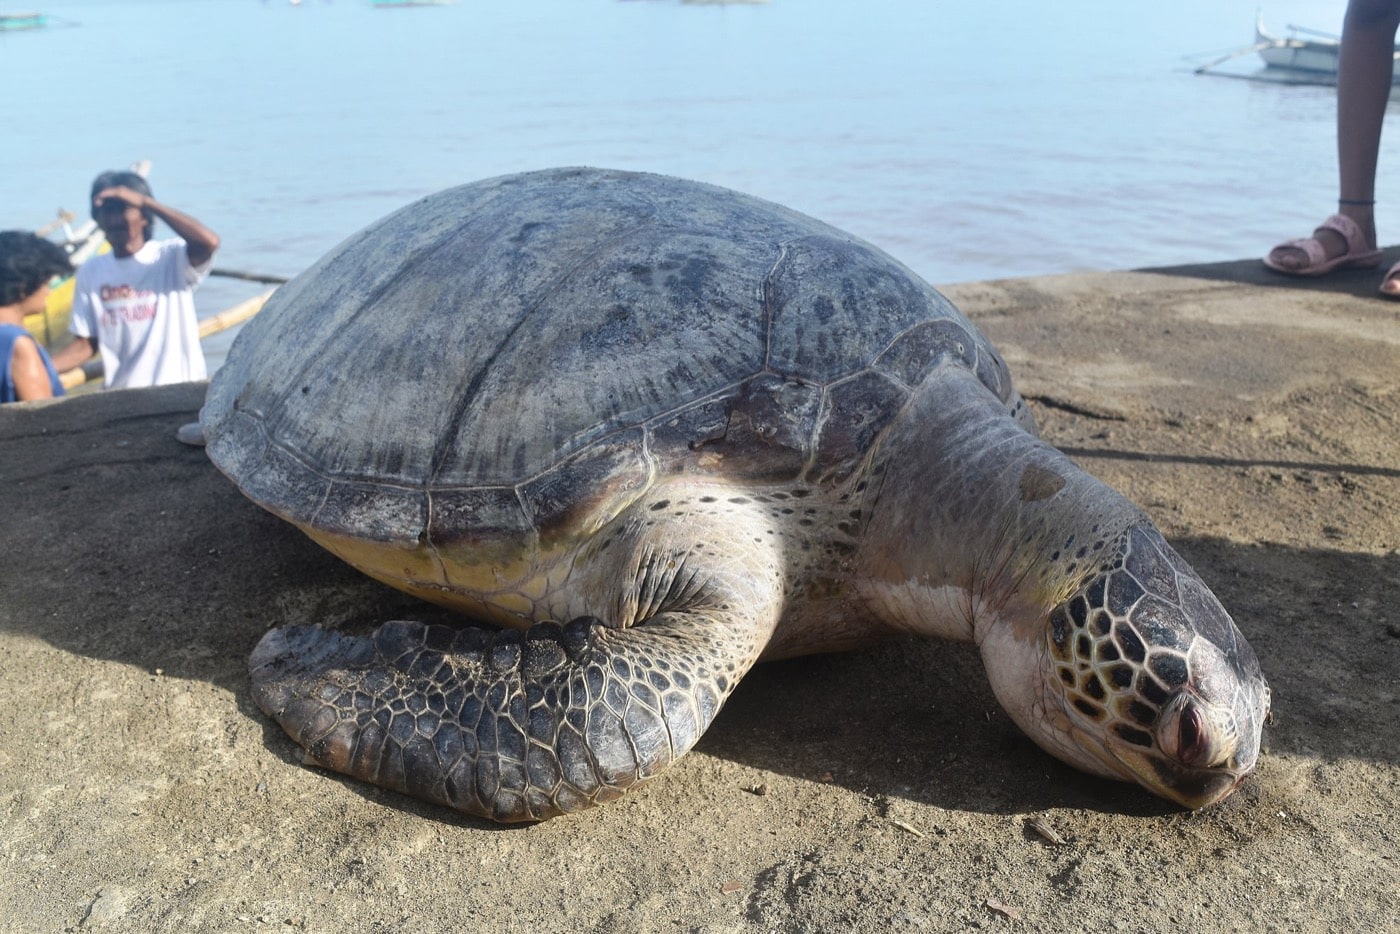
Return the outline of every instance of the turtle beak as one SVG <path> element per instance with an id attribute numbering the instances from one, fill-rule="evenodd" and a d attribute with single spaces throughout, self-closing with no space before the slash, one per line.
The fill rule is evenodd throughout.
<path id="1" fill-rule="evenodd" d="M 1136 783 L 1156 794 L 1194 811 L 1224 799 L 1236 790 L 1257 765 L 1259 753 L 1258 730 L 1253 729 L 1252 710 L 1244 699 L 1236 710 L 1214 707 L 1184 691 L 1166 707 L 1156 732 L 1157 747 L 1149 748 L 1106 742 L 1077 724 L 1072 728 L 1082 748 L 1091 751 L 1100 762 L 1117 776 Z M 1267 709 L 1267 691 L 1261 709 Z"/>
<path id="2" fill-rule="evenodd" d="M 1196 810 L 1219 802 L 1235 791 L 1253 769 L 1253 762 L 1246 768 L 1184 769 L 1168 760 L 1154 756 L 1142 756 L 1139 761 L 1129 764 L 1137 781 L 1154 792 L 1190 810 Z"/>
<path id="3" fill-rule="evenodd" d="M 1214 804 L 1233 793 L 1243 782 L 1248 773 L 1216 770 L 1184 773 L 1164 769 L 1159 771 L 1162 782 L 1158 787 L 1161 794 L 1188 809 L 1195 810 Z M 1158 766 L 1160 762 L 1154 760 L 1153 765 Z"/>

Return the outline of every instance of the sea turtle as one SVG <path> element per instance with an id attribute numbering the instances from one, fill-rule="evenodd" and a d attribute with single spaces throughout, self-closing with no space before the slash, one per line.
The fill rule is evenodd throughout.
<path id="1" fill-rule="evenodd" d="M 755 661 L 855 646 L 898 633 L 975 641 L 999 701 L 1025 732 L 1050 753 L 1089 772 L 1128 780 L 1192 809 L 1227 796 L 1256 765 L 1269 694 L 1254 653 L 1218 601 L 1138 508 L 1042 441 L 995 348 L 941 295 L 879 249 L 799 213 L 719 187 L 648 174 L 560 168 L 459 186 L 424 199 L 357 233 L 281 290 L 236 340 L 200 415 L 210 458 L 245 494 L 368 575 L 500 629 L 389 622 L 367 637 L 307 625 L 271 629 L 250 658 L 254 700 L 324 767 L 499 821 L 537 820 L 613 799 L 658 774 L 692 747 Z"/>

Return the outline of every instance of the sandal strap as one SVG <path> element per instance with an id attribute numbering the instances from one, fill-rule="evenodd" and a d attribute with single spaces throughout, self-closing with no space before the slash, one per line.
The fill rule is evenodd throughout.
<path id="1" fill-rule="evenodd" d="M 1371 249 L 1366 244 L 1364 234 L 1359 225 L 1349 217 L 1341 214 L 1335 214 L 1328 217 L 1314 232 L 1314 238 L 1319 231 L 1328 230 L 1340 236 L 1346 242 L 1346 254 L 1358 254 L 1367 252 Z"/>
<path id="2" fill-rule="evenodd" d="M 1283 251 L 1290 250 L 1297 250 L 1303 253 L 1306 259 L 1306 263 L 1302 268 L 1310 268 L 1326 261 L 1327 257 L 1324 245 L 1314 237 L 1308 237 L 1286 241 L 1279 244 L 1270 251 L 1270 258 L 1272 259 Z"/>

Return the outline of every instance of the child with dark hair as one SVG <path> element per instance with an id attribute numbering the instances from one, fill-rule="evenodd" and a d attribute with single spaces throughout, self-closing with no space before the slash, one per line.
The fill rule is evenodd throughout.
<path id="1" fill-rule="evenodd" d="M 91 190 L 92 213 L 112 249 L 82 264 L 76 277 L 71 331 L 76 339 L 53 357 L 60 372 L 79 366 L 96 353 L 101 353 L 106 388 L 151 386 L 205 379 L 206 368 L 199 338 L 192 291 L 208 276 L 220 238 L 196 219 L 156 200 L 145 180 L 133 172 L 104 172 L 94 180 Z M 178 238 L 153 240 L 156 219 L 169 225 Z"/>
<path id="2" fill-rule="evenodd" d="M 16 230 L 0 232 L 0 403 L 35 400 L 64 395 L 64 389 L 50 357 L 23 326 L 24 316 L 43 312 L 54 277 L 72 272 L 67 255 L 60 247 L 29 232 Z"/>

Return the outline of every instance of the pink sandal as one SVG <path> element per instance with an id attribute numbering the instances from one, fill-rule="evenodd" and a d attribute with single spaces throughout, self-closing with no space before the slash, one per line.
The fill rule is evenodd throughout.
<path id="1" fill-rule="evenodd" d="M 1379 264 L 1382 254 L 1381 250 L 1368 248 L 1359 225 L 1345 215 L 1335 214 L 1326 219 L 1314 232 L 1314 237 L 1288 241 L 1276 246 L 1264 260 L 1266 266 L 1285 275 L 1304 277 L 1314 277 L 1324 275 L 1338 269 L 1371 268 Z M 1346 243 L 1346 252 L 1328 259 L 1324 245 L 1315 236 L 1325 230 L 1335 233 Z M 1299 251 L 1305 256 L 1306 263 L 1301 266 L 1284 265 L 1279 262 L 1287 251 Z"/>
<path id="2" fill-rule="evenodd" d="M 1379 290 L 1380 293 L 1383 297 L 1394 300 L 1400 300 L 1400 261 L 1391 266 L 1383 278 Z M 1392 290 L 1387 290 L 1386 285 L 1392 285 L 1396 287 Z"/>

